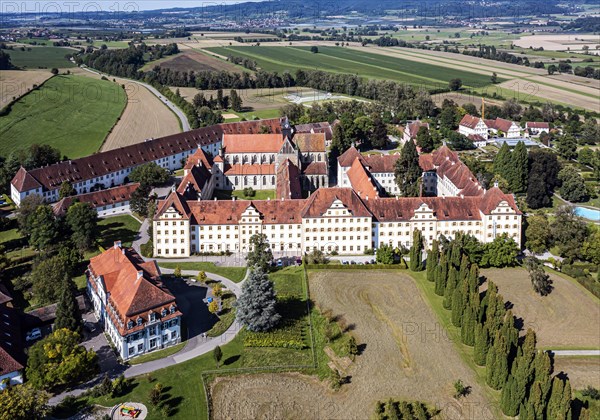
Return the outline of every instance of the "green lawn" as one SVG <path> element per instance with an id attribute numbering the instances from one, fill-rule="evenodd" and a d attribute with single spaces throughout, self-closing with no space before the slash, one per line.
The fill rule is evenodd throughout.
<path id="1" fill-rule="evenodd" d="M 13 151 L 24 148 L 32 144 L 48 144 L 59 149 L 63 155 L 73 159 L 95 153 L 120 116 L 126 104 L 126 94 L 118 84 L 82 76 L 62 75 L 51 78 L 38 90 L 34 91 L 17 101 L 8 115 L 0 117 L 0 155 L 7 156 Z"/>
<path id="2" fill-rule="evenodd" d="M 31 51 L 22 51 L 17 47 L 13 50 L 3 50 L 11 56 L 11 63 L 15 66 L 31 69 L 46 68 L 70 68 L 75 67 L 75 64 L 65 58 L 65 55 L 77 52 L 76 50 L 69 48 L 46 46 L 31 46 Z M 52 41 L 40 41 L 52 44 Z"/>
<path id="3" fill-rule="evenodd" d="M 179 263 L 161 262 L 159 266 L 170 269 L 174 269 L 178 267 L 182 270 L 190 270 L 203 271 L 220 275 L 229 279 L 234 282 L 239 283 L 244 279 L 246 271 L 246 267 L 228 267 L 218 266 L 211 262 L 187 262 Z"/>
<path id="4" fill-rule="evenodd" d="M 236 299 L 234 294 L 230 292 L 225 292 L 221 298 L 222 300 L 222 310 L 218 317 L 219 319 L 206 334 L 210 337 L 216 337 L 224 333 L 231 325 L 235 319 L 235 309 L 233 308 L 233 304 Z"/>
<path id="5" fill-rule="evenodd" d="M 173 355 L 182 350 L 186 343 L 182 342 L 176 345 L 160 350 L 156 351 L 136 357 L 128 361 L 128 363 L 134 365 L 148 362 L 164 358 Z"/>
<path id="6" fill-rule="evenodd" d="M 275 199 L 275 190 L 254 190 L 255 195 L 251 197 L 245 195 L 243 189 L 231 191 L 232 190 L 214 190 L 214 196 L 219 200 L 231 200 L 232 196 L 238 199 L 253 200 L 260 200 Z"/>
<path id="7" fill-rule="evenodd" d="M 99 245 L 106 249 L 114 245 L 114 242 L 120 240 L 123 246 L 130 246 L 135 239 L 139 231 L 141 224 L 138 220 L 129 215 L 121 215 L 117 216 L 100 219 L 99 224 L 101 232 L 99 236 L 100 240 Z"/>
<path id="8" fill-rule="evenodd" d="M 215 47 L 206 49 L 225 56 L 232 55 L 246 57 L 255 60 L 262 69 L 282 73 L 286 71 L 293 73 L 298 69 L 317 69 L 337 73 L 351 73 L 368 78 L 392 80 L 399 82 L 425 86 L 431 88 L 446 87 L 449 80 L 455 78 L 460 78 L 465 86 L 474 87 L 481 87 L 490 84 L 490 76 L 478 74 L 463 70 L 456 70 L 437 65 L 418 62 L 397 57 L 392 57 L 338 47 L 319 46 L 319 54 L 310 53 L 310 47 L 233 46 L 235 47 Z"/>

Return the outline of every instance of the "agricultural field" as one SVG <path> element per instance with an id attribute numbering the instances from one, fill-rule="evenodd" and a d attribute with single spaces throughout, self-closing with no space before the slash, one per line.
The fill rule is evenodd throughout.
<path id="1" fill-rule="evenodd" d="M 537 333 L 538 347 L 548 349 L 600 349 L 600 330 L 590 325 L 590 320 L 600 319 L 600 302 L 581 286 L 575 282 L 554 274 L 550 273 L 554 288 L 548 296 L 542 297 L 533 291 L 527 271 L 521 268 L 508 269 L 490 269 L 482 270 L 482 275 L 497 284 L 499 291 L 513 306 L 513 313 L 524 320 L 524 330 L 531 326 Z"/>
<path id="2" fill-rule="evenodd" d="M 583 46 L 587 45 L 592 51 L 599 41 L 598 35 L 575 33 L 577 34 L 547 34 L 523 37 L 514 41 L 514 45 L 525 48 L 542 48 L 545 50 L 556 51 L 583 52 Z"/>
<path id="3" fill-rule="evenodd" d="M 590 386 L 600 389 L 600 357 L 571 357 L 562 356 L 554 358 L 554 372 L 565 372 L 569 378 L 573 389 L 583 389 Z"/>
<path id="4" fill-rule="evenodd" d="M 116 123 L 126 104 L 126 94 L 120 86 L 112 82 L 74 75 L 60 75 L 49 80 L 39 89 L 17 101 L 7 115 L 0 117 L 0 153 L 4 156 L 15 150 L 26 147 L 33 143 L 53 145 L 70 158 L 75 158 L 90 155 L 98 150 L 107 134 Z"/>
<path id="5" fill-rule="evenodd" d="M 11 61 L 13 65 L 22 68 L 30 69 L 51 68 L 70 68 L 75 67 L 75 64 L 65 58 L 65 55 L 74 53 L 76 50 L 70 48 L 42 46 L 31 46 L 31 51 L 26 50 L 22 51 L 18 48 L 11 50 L 3 50 L 11 56 Z"/>
<path id="6" fill-rule="evenodd" d="M 479 74 L 463 69 L 451 69 L 434 64 L 416 62 L 412 60 L 396 57 L 383 57 L 377 54 L 361 50 L 336 47 L 320 46 L 318 54 L 311 53 L 310 47 L 274 47 L 266 46 L 209 48 L 208 50 L 223 56 L 232 55 L 245 57 L 255 60 L 262 69 L 281 73 L 288 71 L 293 73 L 298 69 L 317 69 L 337 73 L 355 73 L 366 78 L 384 79 L 424 86 L 428 88 L 446 87 L 449 80 L 455 78 L 460 78 L 465 86 L 478 87 L 490 84 L 490 72 L 486 75 Z"/>
<path id="7" fill-rule="evenodd" d="M 180 121 L 174 113 L 146 88 L 141 85 L 122 79 L 117 79 L 117 84 L 126 84 L 127 104 L 125 110 L 117 123 L 106 138 L 102 146 L 101 151 L 114 149 L 141 142 L 149 138 L 157 138 L 181 132 Z"/>
<path id="8" fill-rule="evenodd" d="M 32 89 L 34 85 L 40 85 L 53 75 L 49 70 L 31 70 L 27 71 L 17 70 L 2 70 L 0 73 L 0 110 L 15 98 L 19 98 Z"/>
<path id="9" fill-rule="evenodd" d="M 191 71 L 199 72 L 202 71 L 226 71 L 239 72 L 243 69 L 235 65 L 224 60 L 220 59 L 208 54 L 190 50 L 168 57 L 155 61 L 149 62 L 142 70 L 149 70 L 157 65 L 161 67 L 170 69 L 174 71 L 186 72 Z"/>
<path id="10" fill-rule="evenodd" d="M 257 418 L 262 416 L 272 418 L 371 418 L 376 400 L 384 400 L 391 397 L 409 400 L 418 400 L 443 408 L 443 416 L 455 414 L 459 417 L 462 410 L 473 409 L 487 410 L 488 399 L 470 367 L 463 362 L 432 311 L 423 300 L 413 280 L 406 275 L 398 272 L 353 271 L 351 275 L 342 271 L 310 272 L 311 297 L 318 308 L 331 311 L 348 325 L 363 352 L 347 370 L 351 380 L 338 392 L 332 391 L 326 384 L 313 377 L 293 373 L 279 374 L 270 373 L 251 375 L 222 377 L 213 383 L 211 393 L 215 418 Z M 467 398 L 458 402 L 453 397 L 453 382 L 460 378 L 473 389 Z M 473 414 L 476 419 L 494 415 L 486 411 Z"/>

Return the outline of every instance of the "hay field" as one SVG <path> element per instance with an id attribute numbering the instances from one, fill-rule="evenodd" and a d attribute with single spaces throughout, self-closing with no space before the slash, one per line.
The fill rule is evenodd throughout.
<path id="1" fill-rule="evenodd" d="M 101 147 L 101 151 L 111 150 L 132 144 L 143 142 L 145 139 L 162 137 L 180 132 L 181 130 L 179 120 L 175 114 L 169 109 L 153 94 L 147 89 L 139 84 L 131 83 L 126 83 L 127 103 L 125 110 L 117 124 L 109 134 Z"/>
<path id="2" fill-rule="evenodd" d="M 600 390 L 600 357 L 565 357 L 561 356 L 554 359 L 554 372 L 556 373 L 565 372 L 569 378 L 573 389 L 582 389 L 588 386 L 592 386 Z"/>
<path id="3" fill-rule="evenodd" d="M 29 91 L 35 85 L 40 85 L 53 75 L 49 70 L 31 70 L 27 71 L 15 70 L 2 70 L 0 73 L 0 110 L 15 98 L 19 98 Z"/>
<path id="4" fill-rule="evenodd" d="M 241 68 L 229 62 L 219 59 L 207 54 L 196 51 L 190 50 L 160 61 L 159 63 L 155 62 L 151 62 L 146 65 L 145 68 L 150 67 L 152 68 L 156 65 L 176 71 L 184 72 L 193 71 L 197 72 L 204 71 L 212 71 L 216 72 L 220 71 L 239 72 Z"/>
<path id="5" fill-rule="evenodd" d="M 11 57 L 12 64 L 19 67 L 31 69 L 49 68 L 70 68 L 75 67 L 75 64 L 65 58 L 65 55 L 74 53 L 78 51 L 78 49 L 66 47 L 36 46 L 30 46 L 31 50 L 22 51 L 16 47 L 14 50 L 5 50 Z"/>
<path id="6" fill-rule="evenodd" d="M 447 338 L 435 315 L 422 298 L 414 281 L 406 275 L 395 272 L 354 271 L 350 273 L 345 272 L 326 271 L 310 273 L 311 298 L 321 307 L 343 317 L 353 328 L 353 333 L 364 350 L 349 369 L 350 383 L 343 386 L 339 392 L 332 391 L 328 385 L 306 375 L 294 374 L 265 374 L 221 377 L 212 384 L 213 413 L 216 419 L 245 418 L 285 418 L 296 419 L 311 418 L 366 419 L 372 416 L 375 402 L 389 397 L 427 402 L 442 409 L 442 416 L 450 418 L 493 418 L 483 389 L 476 381 L 474 372 L 460 358 L 453 343 Z M 468 397 L 457 402 L 453 397 L 453 382 L 459 378 L 472 387 L 472 392 Z"/>
<path id="7" fill-rule="evenodd" d="M 583 51 L 582 48 L 585 45 L 589 46 L 592 51 L 596 45 L 600 44 L 600 35 L 584 34 L 576 34 L 548 34 L 522 37 L 512 42 L 517 46 L 527 48 L 531 47 L 536 48 L 542 47 L 544 50 L 559 51 L 567 51 L 574 52 Z"/>
<path id="8" fill-rule="evenodd" d="M 516 316 L 524 319 L 524 329 L 531 327 L 535 329 L 539 347 L 549 349 L 572 348 L 570 349 L 600 348 L 600 329 L 598 325 L 600 318 L 600 302 L 577 284 L 555 274 L 549 275 L 553 281 L 554 290 L 548 296 L 542 297 L 533 291 L 527 271 L 520 268 L 509 268 L 505 269 L 490 269 L 482 270 L 482 274 L 497 284 L 501 294 L 514 305 L 513 312 Z"/>

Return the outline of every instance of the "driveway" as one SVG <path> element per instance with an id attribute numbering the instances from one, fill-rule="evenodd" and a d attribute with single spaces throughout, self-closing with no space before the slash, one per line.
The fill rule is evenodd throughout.
<path id="1" fill-rule="evenodd" d="M 90 328 L 84 328 L 84 340 L 82 344 L 86 349 L 95 351 L 98 356 L 100 371 L 101 374 L 114 371 L 116 369 L 120 366 L 117 358 L 114 352 L 110 346 L 99 322 L 93 312 L 89 312 L 83 315 L 83 319 Z M 89 330 L 93 328 L 93 332 Z"/>
<path id="2" fill-rule="evenodd" d="M 197 283 L 180 279 L 169 279 L 164 282 L 170 291 L 175 295 L 178 307 L 183 314 L 183 319 L 187 328 L 187 340 L 190 340 L 209 330 L 216 322 L 218 318 L 209 312 L 207 305 L 204 300 L 207 296 L 208 288 Z"/>

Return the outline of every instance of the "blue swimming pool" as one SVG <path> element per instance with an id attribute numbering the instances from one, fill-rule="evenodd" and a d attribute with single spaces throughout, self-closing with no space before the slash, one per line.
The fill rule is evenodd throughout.
<path id="1" fill-rule="evenodd" d="M 591 209 L 583 207 L 575 207 L 575 212 L 577 215 L 592 221 L 599 222 L 600 222 L 600 210 L 595 209 Z"/>

